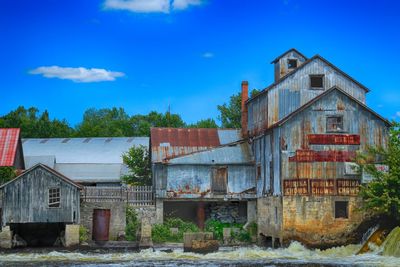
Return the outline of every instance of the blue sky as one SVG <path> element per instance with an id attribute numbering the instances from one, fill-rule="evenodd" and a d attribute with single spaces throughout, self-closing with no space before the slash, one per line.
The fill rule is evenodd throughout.
<path id="1" fill-rule="evenodd" d="M 217 105 L 227 101 L 230 95 L 239 91 L 241 80 L 248 80 L 250 88 L 264 88 L 273 82 L 273 67 L 270 63 L 276 56 L 293 47 L 309 57 L 319 54 L 372 90 L 367 97 L 367 105 L 388 119 L 400 118 L 400 17 L 399 13 L 400 1 L 349 1 L 251 0 L 247 1 L 231 0 L 83 0 L 42 0 L 32 1 L 0 0 L 0 89 L 1 95 L 0 116 L 21 105 L 38 107 L 42 111 L 47 109 L 52 117 L 65 118 L 73 125 L 79 122 L 83 113 L 87 108 L 122 107 L 130 114 L 145 113 L 154 110 L 165 112 L 170 104 L 172 112 L 181 114 L 185 121 L 192 122 L 205 118 L 218 116 Z"/>

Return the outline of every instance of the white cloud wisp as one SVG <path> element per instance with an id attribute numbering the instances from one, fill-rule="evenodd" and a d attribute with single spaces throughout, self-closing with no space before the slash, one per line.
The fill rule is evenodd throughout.
<path id="1" fill-rule="evenodd" d="M 120 10 L 124 10 L 136 13 L 168 13 L 172 10 L 184 10 L 191 6 L 201 5 L 203 0 L 172 0 L 174 1 L 166 0 L 105 0 L 104 4 L 104 8 L 107 9 Z"/>
<path id="2" fill-rule="evenodd" d="M 118 77 L 121 77 L 125 75 L 124 73 L 120 72 L 109 71 L 104 69 L 92 68 L 88 69 L 83 67 L 79 67 L 75 68 L 71 67 L 47 66 L 42 66 L 30 71 L 29 74 L 40 74 L 47 78 L 54 78 L 70 80 L 76 82 L 88 83 L 92 82 L 113 81 Z"/>

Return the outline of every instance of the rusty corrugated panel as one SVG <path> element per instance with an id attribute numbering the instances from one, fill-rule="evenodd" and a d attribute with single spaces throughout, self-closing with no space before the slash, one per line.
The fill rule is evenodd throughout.
<path id="1" fill-rule="evenodd" d="M 361 183 L 359 179 L 337 179 L 337 194 L 340 195 L 344 195 L 357 196 L 359 192 Z"/>
<path id="2" fill-rule="evenodd" d="M 335 195 L 335 183 L 334 179 L 311 179 L 310 182 L 310 186 L 311 190 L 310 191 L 312 195 Z"/>
<path id="3" fill-rule="evenodd" d="M 309 144 L 319 144 L 324 145 L 322 144 L 343 145 L 360 145 L 360 135 L 354 134 L 309 134 L 308 137 Z"/>
<path id="4" fill-rule="evenodd" d="M 164 144 L 169 143 L 169 146 L 182 147 L 212 147 L 219 146 L 220 144 L 218 133 L 218 129 L 198 129 L 168 128 L 151 128 L 151 142 L 152 146 L 160 146 L 160 144 Z"/>
<path id="5" fill-rule="evenodd" d="M 18 128 L 0 128 L 0 166 L 13 166 L 14 164 L 16 154 L 18 145 L 18 141 L 20 137 L 20 129 Z"/>
<path id="6" fill-rule="evenodd" d="M 110 218 L 111 214 L 109 209 L 94 209 L 93 212 L 93 224 L 92 239 L 96 241 L 108 241 L 109 239 L 109 234 Z"/>

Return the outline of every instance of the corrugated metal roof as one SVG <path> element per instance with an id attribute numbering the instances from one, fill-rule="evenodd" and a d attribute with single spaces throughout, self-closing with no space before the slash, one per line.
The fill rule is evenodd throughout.
<path id="1" fill-rule="evenodd" d="M 121 175 L 127 174 L 127 169 L 122 160 L 122 154 L 126 152 L 133 146 L 137 146 L 142 145 L 148 148 L 149 144 L 149 137 L 118 137 L 116 138 L 72 138 L 68 139 L 62 138 L 34 139 L 23 139 L 24 156 L 27 168 L 29 168 L 39 163 L 44 164 L 53 168 L 59 172 L 75 181 L 84 182 L 100 182 L 104 183 L 111 182 L 119 182 Z"/>
<path id="2" fill-rule="evenodd" d="M 214 148 L 208 149 L 204 151 L 197 152 L 187 155 L 176 157 L 169 160 L 168 161 L 169 164 L 219 164 L 241 164 L 252 163 L 253 159 L 249 145 L 247 142 L 242 142 L 229 145 L 226 145 Z"/>
<path id="3" fill-rule="evenodd" d="M 151 142 L 152 162 L 162 162 L 164 159 L 192 153 L 210 148 L 237 141 L 241 139 L 240 130 L 236 129 L 209 129 L 187 128 L 151 128 Z"/>
<path id="4" fill-rule="evenodd" d="M 14 165 L 15 157 L 17 151 L 18 143 L 20 136 L 20 129 L 16 128 L 0 128 L 0 166 L 12 166 Z"/>
<path id="5" fill-rule="evenodd" d="M 117 137 L 115 138 L 89 138 L 72 138 L 65 142 L 65 138 L 32 139 L 23 139 L 23 148 L 25 158 L 36 156 L 54 156 L 57 164 L 62 163 L 122 163 L 121 155 L 127 151 L 133 146 L 137 146 L 142 145 L 148 148 L 149 144 L 149 137 L 137 137 L 133 138 L 123 137 Z M 32 166 L 27 166 L 28 168 Z"/>

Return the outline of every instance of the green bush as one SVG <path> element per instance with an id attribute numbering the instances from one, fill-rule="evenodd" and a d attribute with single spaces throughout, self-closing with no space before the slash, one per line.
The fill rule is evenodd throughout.
<path id="1" fill-rule="evenodd" d="M 136 211 L 132 207 L 128 206 L 127 205 L 126 212 L 126 226 L 125 230 L 126 240 L 131 241 L 135 241 L 137 238 L 137 232 L 139 228 L 139 222 Z"/>
<path id="2" fill-rule="evenodd" d="M 214 238 L 219 240 L 222 241 L 223 239 L 223 229 L 226 228 L 235 228 L 240 229 L 236 232 L 234 231 L 233 230 L 231 235 L 233 239 L 234 240 L 242 242 L 249 242 L 251 239 L 251 235 L 254 230 L 252 227 L 255 227 L 252 225 L 250 226 L 248 231 L 243 229 L 244 224 L 234 223 L 224 223 L 217 220 L 213 220 L 211 219 L 206 221 L 205 230 L 209 232 L 213 232 Z M 258 226 L 254 223 L 256 228 Z M 257 231 L 256 229 L 255 232 Z"/>
<path id="3" fill-rule="evenodd" d="M 89 232 L 87 228 L 85 226 L 81 225 L 79 227 L 79 242 L 82 243 L 88 241 L 89 237 Z"/>
<path id="4" fill-rule="evenodd" d="M 157 243 L 172 242 L 183 242 L 183 234 L 186 232 L 198 232 L 199 228 L 195 224 L 191 222 L 186 222 L 178 218 L 169 218 L 162 224 L 155 224 L 152 228 L 152 238 L 153 242 Z M 178 228 L 178 232 L 175 234 L 171 233 L 170 228 Z"/>

